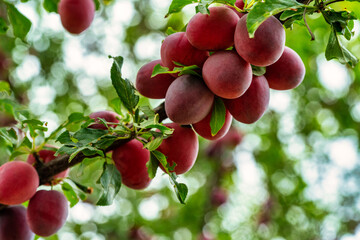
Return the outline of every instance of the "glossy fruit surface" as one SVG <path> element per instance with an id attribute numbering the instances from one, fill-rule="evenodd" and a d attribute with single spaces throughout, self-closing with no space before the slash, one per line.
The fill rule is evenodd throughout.
<path id="1" fill-rule="evenodd" d="M 143 148 L 143 144 L 139 141 L 134 139 L 125 144 L 120 146 L 113 151 L 112 158 L 114 161 L 117 168 L 121 174 L 122 179 L 122 183 L 128 187 L 134 189 L 144 189 L 150 184 L 151 180 L 149 177 L 146 165 L 150 158 L 150 152 L 146 149 Z"/>
<path id="2" fill-rule="evenodd" d="M 0 168 L 0 203 L 7 205 L 15 205 L 20 204 L 28 200 L 35 194 L 36 190 L 39 185 L 39 177 L 37 172 L 31 164 L 25 162 L 17 161 L 13 161 L 3 164 Z"/>

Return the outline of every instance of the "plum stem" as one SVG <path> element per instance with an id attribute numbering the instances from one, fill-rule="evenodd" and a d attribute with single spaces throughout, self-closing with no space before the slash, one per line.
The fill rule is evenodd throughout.
<path id="1" fill-rule="evenodd" d="M 53 176 L 77 164 L 82 162 L 86 158 L 92 158 L 99 157 L 99 154 L 95 154 L 90 156 L 86 156 L 81 152 L 69 162 L 70 155 L 66 154 L 61 155 L 49 162 L 44 164 L 36 164 L 36 169 L 38 173 L 40 180 L 40 184 L 44 184 L 50 182 Z M 103 151 L 108 152 L 113 150 L 122 145 L 135 138 L 137 136 L 133 133 L 126 138 L 120 137 L 110 146 Z M 167 118 L 166 112 L 165 111 L 165 107 L 164 102 L 154 109 L 155 113 L 159 115 L 159 122 L 161 122 Z"/>

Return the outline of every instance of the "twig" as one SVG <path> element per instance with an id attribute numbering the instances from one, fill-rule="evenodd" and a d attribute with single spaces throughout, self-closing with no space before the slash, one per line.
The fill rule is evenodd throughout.
<path id="1" fill-rule="evenodd" d="M 309 33 L 310 33 L 311 37 L 311 41 L 314 41 L 315 40 L 315 36 L 311 30 L 307 22 L 306 18 L 306 14 L 307 8 L 305 8 L 303 14 L 303 16 L 304 22 L 307 28 Z M 308 0 L 306 4 L 307 5 L 313 0 Z"/>
<path id="2" fill-rule="evenodd" d="M 66 154 L 60 156 L 47 163 L 40 165 L 35 166 L 40 179 L 40 184 L 44 184 L 50 182 L 55 175 L 69 168 L 82 162 L 86 158 L 94 158 L 100 156 L 99 154 L 95 154 L 90 156 L 86 156 L 82 153 L 79 153 L 76 157 L 69 162 L 70 155 Z M 135 137 L 134 134 L 127 139 L 119 139 L 106 149 L 103 151 L 107 152 L 111 151 L 126 143 Z M 161 122 L 167 118 L 164 102 L 157 107 L 153 110 L 159 115 L 159 122 Z"/>

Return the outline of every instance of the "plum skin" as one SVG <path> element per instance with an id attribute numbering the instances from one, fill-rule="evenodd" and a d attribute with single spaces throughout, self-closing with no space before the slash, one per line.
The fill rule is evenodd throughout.
<path id="1" fill-rule="evenodd" d="M 198 13 L 192 17 L 188 24 L 186 31 L 186 35 L 189 41 L 192 45 L 198 49 L 203 50 L 223 50 L 230 47 L 234 44 L 234 34 L 237 23 L 239 20 L 239 16 L 230 9 L 226 7 L 220 6 L 218 7 L 213 7 L 209 8 L 210 14 L 206 14 Z"/>
<path id="2" fill-rule="evenodd" d="M 267 108 L 269 103 L 270 93 L 269 86 L 265 77 L 263 76 L 253 76 L 252 82 L 248 90 L 240 97 L 236 99 L 225 99 L 224 102 L 226 107 L 232 115 L 236 120 L 243 123 L 250 124 L 256 122 L 263 115 Z"/>
<path id="3" fill-rule="evenodd" d="M 136 88 L 139 92 L 141 94 L 146 97 L 154 99 L 161 99 L 165 98 L 166 92 L 171 83 L 176 79 L 169 74 L 160 74 L 154 77 L 151 77 L 154 67 L 158 64 L 163 65 L 161 60 L 155 60 L 148 63 L 141 67 L 137 74 L 136 81 Z"/>
<path id="4" fill-rule="evenodd" d="M 58 7 L 58 11 L 63 27 L 68 31 L 73 34 L 79 34 L 88 28 L 93 20 L 95 13 L 95 5 L 93 0 L 60 0 Z"/>
<path id="5" fill-rule="evenodd" d="M 39 185 L 39 177 L 34 167 L 30 164 L 25 162 L 17 161 L 13 161 L 3 164 L 0 168 L 0 203 L 7 205 L 15 205 L 20 204 L 28 200 L 35 194 L 36 190 Z"/>
<path id="6" fill-rule="evenodd" d="M 151 180 L 149 177 L 146 165 L 150 158 L 150 152 L 146 149 L 143 148 L 143 144 L 139 141 L 134 139 L 120 146 L 113 151 L 112 158 L 114 162 L 116 167 L 121 174 L 122 179 L 122 183 L 128 187 L 134 189 L 144 189 L 150 184 Z"/>
<path id="7" fill-rule="evenodd" d="M 249 37 L 246 25 L 247 15 L 246 15 L 240 19 L 236 27 L 234 38 L 234 42 L 236 50 L 241 57 L 246 61 L 251 64 L 257 66 L 268 66 L 276 62 L 280 57 L 283 52 L 285 44 L 285 31 L 283 27 L 279 21 L 275 17 L 271 16 L 261 24 L 255 33 L 254 38 L 249 38 Z"/>
<path id="8" fill-rule="evenodd" d="M 196 160 L 199 149 L 199 145 L 198 138 L 195 132 L 191 128 L 187 127 L 183 127 L 175 123 L 171 123 L 167 124 L 163 124 L 169 128 L 173 128 L 174 130 L 173 134 L 169 137 L 163 140 L 163 141 L 157 150 L 164 154 L 167 158 L 167 161 L 170 166 L 173 166 L 174 161 L 176 164 L 174 171 L 177 174 L 181 174 L 185 173 L 191 169 L 194 164 Z M 165 171 L 162 165 L 160 163 L 160 168 Z"/>
<path id="9" fill-rule="evenodd" d="M 101 123 L 98 119 L 99 118 L 103 118 L 106 122 L 119 123 L 118 115 L 115 113 L 111 111 L 99 111 L 90 114 L 89 117 L 95 120 L 95 123 L 90 125 L 89 128 L 96 129 L 107 130 L 106 126 Z M 107 125 L 110 127 L 116 127 L 116 125 L 112 124 Z"/>
<path id="10" fill-rule="evenodd" d="M 216 95 L 220 97 L 228 99 L 232 99 L 240 97 L 249 87 L 251 83 L 252 77 L 252 72 L 251 65 L 244 60 L 234 51 L 219 51 L 210 56 L 205 62 L 203 68 L 203 77 L 206 84 L 211 91 Z"/>
<path id="11" fill-rule="evenodd" d="M 44 150 L 41 150 L 37 153 L 39 157 L 39 158 L 43 163 L 47 163 L 51 161 L 57 157 L 53 154 L 57 153 L 55 151 L 43 149 Z M 68 177 L 69 169 L 66 170 L 54 176 L 53 175 L 53 179 L 60 179 Z M 27 162 L 32 165 L 36 162 L 36 161 L 33 155 L 31 154 L 30 154 L 27 159 Z"/>
<path id="12" fill-rule="evenodd" d="M 236 0 L 236 1 L 234 5 L 240 9 L 242 9 L 243 11 L 244 7 L 244 3 L 243 0 Z M 238 12 L 236 9 L 229 6 L 225 6 L 233 10 L 239 17 L 240 18 L 244 16 L 245 14 L 246 13 Z"/>
<path id="13" fill-rule="evenodd" d="M 29 225 L 31 230 L 36 234 L 40 236 L 46 237 L 54 234 L 65 224 L 68 213 L 68 203 L 66 197 L 61 193 L 57 191 L 53 190 L 45 191 L 47 190 L 40 190 L 30 199 L 27 211 L 27 221 Z"/>
<path id="14" fill-rule="evenodd" d="M 211 110 L 213 104 L 214 98 L 214 94 L 209 90 L 205 84 L 201 79 L 191 75 L 182 75 L 175 80 L 170 86 L 166 94 L 165 101 L 165 110 L 169 119 L 176 123 L 181 124 L 192 124 L 201 121 Z"/>
<path id="15" fill-rule="evenodd" d="M 294 88 L 301 84 L 304 78 L 305 72 L 305 67 L 299 55 L 293 50 L 291 48 L 285 47 L 284 51 L 282 55 L 277 62 L 267 67 L 266 70 L 265 76 L 269 84 L 269 87 L 276 90 L 289 90 Z"/>
<path id="16" fill-rule="evenodd" d="M 173 34 L 166 37 L 161 46 L 161 60 L 164 66 L 169 68 L 171 71 L 175 66 L 174 61 L 182 64 L 187 66 L 196 65 L 201 68 L 202 68 L 204 62 L 209 56 L 209 52 L 197 49 L 191 45 L 186 36 L 185 32 L 179 32 Z M 177 74 L 171 74 L 176 78 Z"/>
<path id="17" fill-rule="evenodd" d="M 212 114 L 212 110 L 203 120 L 192 125 L 196 133 L 203 137 L 204 138 L 210 140 L 216 140 L 221 138 L 224 137 L 229 130 L 231 125 L 232 120 L 232 116 L 228 110 L 226 110 L 225 119 L 224 125 L 222 127 L 218 132 L 218 133 L 213 136 L 212 137 L 210 123 Z"/>
<path id="18" fill-rule="evenodd" d="M 5 208 L 0 211 L 0 239 L 7 240 L 32 240 L 34 236 L 29 227 L 26 220 L 26 209 L 22 206 L 13 206 Z"/>

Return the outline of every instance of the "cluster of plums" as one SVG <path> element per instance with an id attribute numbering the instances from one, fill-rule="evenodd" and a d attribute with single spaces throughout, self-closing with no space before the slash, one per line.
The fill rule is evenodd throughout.
<path id="1" fill-rule="evenodd" d="M 189 22 L 185 32 L 178 32 L 166 37 L 161 46 L 161 60 L 155 60 L 143 66 L 138 72 L 136 80 L 136 88 L 143 95 L 149 98 L 158 99 L 165 98 L 165 109 L 168 116 L 175 123 L 185 125 L 191 124 L 197 133 L 208 140 L 218 136 L 211 136 L 210 121 L 215 96 L 221 98 L 227 108 L 225 124 L 218 134 L 223 135 L 228 128 L 233 117 L 240 122 L 250 124 L 259 120 L 268 107 L 269 99 L 269 88 L 280 90 L 286 90 L 294 88 L 302 82 L 305 72 L 304 64 L 296 52 L 285 46 L 285 30 L 279 21 L 273 16 L 264 21 L 255 32 L 254 38 L 249 37 L 246 25 L 247 15 L 238 14 L 229 7 L 221 6 L 209 7 L 210 14 L 196 13 Z M 159 64 L 172 70 L 179 63 L 186 66 L 197 65 L 200 69 L 201 77 L 195 75 L 161 74 L 151 77 L 155 65 Z M 266 73 L 261 76 L 254 76 L 252 66 L 259 67 L 266 67 Z M 243 8 L 243 1 L 237 1 L 236 6 Z"/>
<path id="2" fill-rule="evenodd" d="M 95 14 L 95 5 L 93 0 L 60 0 L 58 7 L 58 12 L 60 16 L 61 22 L 64 28 L 69 32 L 73 34 L 79 34 L 88 28 L 92 22 Z"/>
<path id="3" fill-rule="evenodd" d="M 149 176 L 146 164 L 150 158 L 150 151 L 146 149 L 140 141 L 136 139 L 134 139 L 122 145 L 112 152 L 112 158 L 118 171 L 121 173 L 122 183 L 128 187 L 134 189 L 144 189 L 150 184 L 151 180 Z M 172 167 L 175 162 L 176 164 L 174 171 L 177 174 L 182 174 L 191 169 L 194 164 L 197 157 L 199 146 L 198 139 L 196 134 L 191 127 L 181 126 L 175 123 L 168 123 L 164 125 L 174 130 L 173 134 L 169 137 L 163 140 L 157 150 L 163 153 L 167 157 L 167 161 Z M 117 126 L 110 123 L 119 123 L 118 115 L 116 113 L 109 111 L 101 111 L 90 114 L 90 118 L 96 119 L 101 118 L 108 122 L 111 127 Z M 102 129 L 106 129 L 105 125 L 98 122 L 90 126 L 90 128 Z M 164 170 L 163 166 L 159 165 L 161 169 Z"/>
<path id="4" fill-rule="evenodd" d="M 0 239 L 9 240 L 30 240 L 34 238 L 34 233 L 40 236 L 46 237 L 55 234 L 65 223 L 68 213 L 68 205 L 66 197 L 60 192 L 53 190 L 37 190 L 39 183 L 39 177 L 35 169 L 32 164 L 35 163 L 35 158 L 30 154 L 26 162 L 18 161 L 7 162 L 0 167 L 0 204 L 9 205 L 0 211 Z M 41 150 L 38 154 L 40 161 L 45 163 L 50 161 L 55 158 L 54 151 L 46 150 Z M 63 178 L 67 176 L 67 170 L 53 177 L 55 178 Z M 20 204 L 29 200 L 27 209 Z"/>

